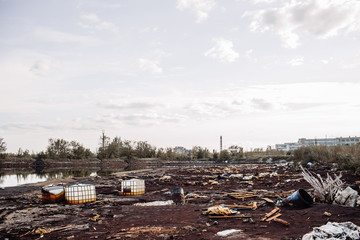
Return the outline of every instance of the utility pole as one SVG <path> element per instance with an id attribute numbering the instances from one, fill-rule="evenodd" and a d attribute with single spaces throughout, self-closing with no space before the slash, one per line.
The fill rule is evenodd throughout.
<path id="1" fill-rule="evenodd" d="M 103 129 L 102 134 L 102 136 L 100 137 L 102 148 L 104 149 L 106 145 L 106 143 L 109 138 L 110 137 L 105 136 L 105 133 Z"/>

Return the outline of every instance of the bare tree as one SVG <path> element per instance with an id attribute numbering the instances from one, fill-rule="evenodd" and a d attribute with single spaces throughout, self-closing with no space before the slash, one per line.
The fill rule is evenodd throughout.
<path id="1" fill-rule="evenodd" d="M 3 138 L 0 138 L 0 154 L 6 151 L 7 149 L 6 144 L 3 140 Z"/>

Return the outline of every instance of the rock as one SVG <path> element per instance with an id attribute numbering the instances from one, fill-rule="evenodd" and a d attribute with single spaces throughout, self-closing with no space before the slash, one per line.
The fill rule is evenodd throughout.
<path id="1" fill-rule="evenodd" d="M 306 234 L 302 237 L 302 240 L 311 240 L 332 239 L 351 240 L 355 240 L 360 239 L 360 227 L 351 222 L 335 223 L 337 222 L 328 222 L 327 224 L 320 227 L 317 227 L 313 228 L 313 231 Z"/>

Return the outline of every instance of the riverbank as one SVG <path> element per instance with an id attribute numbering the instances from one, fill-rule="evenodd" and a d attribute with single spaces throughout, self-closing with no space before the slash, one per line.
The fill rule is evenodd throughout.
<path id="1" fill-rule="evenodd" d="M 360 209 L 322 203 L 315 203 L 312 207 L 301 209 L 290 207 L 281 207 L 281 218 L 291 225 L 287 225 L 273 221 L 261 221 L 265 214 L 273 210 L 276 206 L 268 200 L 274 201 L 287 196 L 301 187 L 311 194 L 311 186 L 302 178 L 300 169 L 279 165 L 275 169 L 273 164 L 242 164 L 225 166 L 191 166 L 179 168 L 170 168 L 152 169 L 116 174 L 105 177 L 71 178 L 56 180 L 53 184 L 63 182 L 67 184 L 73 182 L 95 184 L 97 201 L 85 204 L 73 205 L 63 203 L 47 204 L 41 203 L 41 187 L 49 183 L 40 183 L 0 190 L 0 234 L 1 238 L 18 239 L 36 239 L 40 237 L 46 239 L 223 239 L 217 235 L 220 231 L 231 229 L 241 230 L 231 235 L 232 239 L 298 239 L 313 228 L 320 226 L 329 221 L 338 222 L 350 221 L 360 226 Z M 249 218 L 213 218 L 202 214 L 203 210 L 215 205 L 244 205 L 255 206 L 238 210 Z M 120 181 L 133 178 L 144 179 L 146 184 L 145 194 L 133 196 L 121 196 Z M 173 200 L 171 190 L 178 187 L 183 187 L 187 201 L 185 205 L 141 206 L 134 204 Z M 357 177 L 349 172 L 343 172 L 343 180 L 347 185 L 356 186 Z M 329 169 L 313 170 L 322 175 L 340 173 Z M 242 200 L 232 197 L 228 193 L 250 194 Z M 327 211 L 331 216 L 323 214 Z"/>

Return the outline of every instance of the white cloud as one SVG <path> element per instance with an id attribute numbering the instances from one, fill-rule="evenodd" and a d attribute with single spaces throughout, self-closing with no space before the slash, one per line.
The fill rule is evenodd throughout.
<path id="1" fill-rule="evenodd" d="M 159 62 L 155 60 L 151 60 L 142 58 L 140 58 L 138 62 L 139 64 L 139 68 L 143 71 L 148 71 L 154 73 L 162 73 L 163 70 L 162 69 L 159 65 Z"/>
<path id="2" fill-rule="evenodd" d="M 180 10 L 184 10 L 189 9 L 197 14 L 197 22 L 199 23 L 205 21 L 208 17 L 209 12 L 216 6 L 216 4 L 215 0 L 178 0 L 177 3 L 177 8 Z"/>
<path id="3" fill-rule="evenodd" d="M 223 61 L 230 62 L 234 62 L 239 56 L 239 54 L 233 49 L 233 45 L 232 41 L 221 38 L 212 40 L 215 42 L 215 46 L 210 49 L 203 54 L 207 56 Z"/>
<path id="4" fill-rule="evenodd" d="M 94 38 L 80 35 L 55 30 L 48 28 L 37 28 L 32 34 L 32 36 L 39 40 L 44 42 L 65 43 L 71 43 L 86 44 L 86 45 L 95 43 L 98 41 Z"/>
<path id="5" fill-rule="evenodd" d="M 36 75 L 40 75 L 40 76 L 48 74 L 51 70 L 58 67 L 58 64 L 55 62 L 45 59 L 43 60 L 39 60 L 37 61 L 31 66 L 30 71 L 36 74 Z"/>
<path id="6" fill-rule="evenodd" d="M 86 21 L 86 23 L 79 23 L 80 26 L 84 28 L 100 30 L 107 30 L 112 32 L 117 33 L 119 32 L 119 28 L 113 23 L 106 21 L 104 21 L 97 16 L 97 15 L 93 13 L 89 13 L 87 14 L 83 14 L 81 17 L 82 19 Z"/>
<path id="7" fill-rule="evenodd" d="M 302 57 L 298 57 L 291 59 L 288 63 L 289 65 L 294 66 L 299 66 L 304 64 L 304 58 Z"/>
<path id="8" fill-rule="evenodd" d="M 289 48 L 297 48 L 300 44 L 300 34 L 302 33 L 311 34 L 319 38 L 325 39 L 329 37 L 337 36 L 341 33 L 348 33 L 358 31 L 360 28 L 360 1 L 354 0 L 339 0 L 335 1 L 329 0 L 320 0 L 322 1 L 312 0 L 303 1 L 295 0 L 290 2 L 286 2 L 280 7 L 267 8 L 251 12 L 247 12 L 244 16 L 250 16 L 252 19 L 250 26 L 251 31 L 258 31 L 262 32 L 270 30 L 271 31 L 275 31 L 281 38 L 285 46 Z"/>

